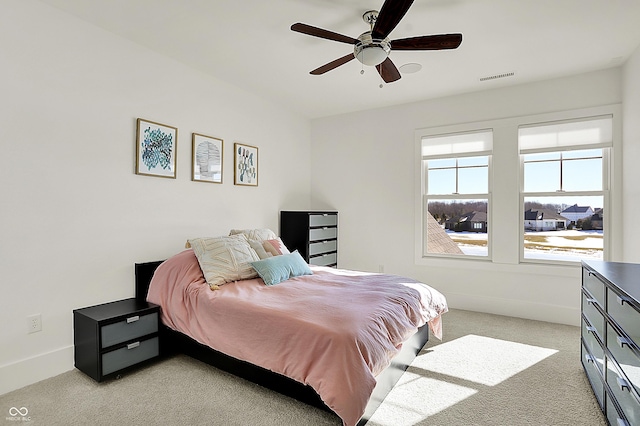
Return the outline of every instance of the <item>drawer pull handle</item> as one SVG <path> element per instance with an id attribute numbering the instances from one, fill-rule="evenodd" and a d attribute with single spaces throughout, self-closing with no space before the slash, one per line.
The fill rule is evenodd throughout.
<path id="1" fill-rule="evenodd" d="M 629 348 L 630 347 L 630 343 L 629 340 L 623 337 L 618 336 L 617 339 L 617 341 L 620 347 L 623 348 L 626 344 Z"/>
<path id="2" fill-rule="evenodd" d="M 588 332 L 590 332 L 594 334 L 596 333 L 596 328 L 592 326 L 587 326 L 586 328 Z"/>
<path id="3" fill-rule="evenodd" d="M 127 318 L 127 323 L 131 323 L 135 322 L 139 320 L 139 316 L 135 316 Z"/>
<path id="4" fill-rule="evenodd" d="M 133 349 L 139 346 L 140 346 L 140 342 L 139 341 L 137 342 L 131 343 L 127 345 L 127 349 Z"/>
<path id="5" fill-rule="evenodd" d="M 617 296 L 617 300 L 620 305 L 623 306 L 626 302 L 627 304 L 629 303 L 628 299 L 625 298 L 621 296 Z"/>
<path id="6" fill-rule="evenodd" d="M 324 217 L 327 217 L 329 215 L 327 214 L 323 214 Z"/>
<path id="7" fill-rule="evenodd" d="M 630 386 L 628 382 L 624 379 L 620 377 L 617 377 L 617 381 L 619 386 L 622 391 L 626 390 L 630 392 Z"/>
<path id="8" fill-rule="evenodd" d="M 587 354 L 585 354 L 585 358 L 587 362 L 594 363 L 594 359 L 591 355 Z"/>
<path id="9" fill-rule="evenodd" d="M 596 299 L 591 298 L 587 298 L 587 303 L 593 305 L 596 303 Z"/>

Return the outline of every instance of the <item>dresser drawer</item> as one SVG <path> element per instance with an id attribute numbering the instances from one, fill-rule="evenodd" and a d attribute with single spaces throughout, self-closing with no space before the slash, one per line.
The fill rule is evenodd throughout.
<path id="1" fill-rule="evenodd" d="M 101 327 L 101 347 L 106 348 L 123 342 L 154 333 L 158 331 L 158 314 L 154 312 L 149 314 L 140 316 L 133 315 L 118 322 Z"/>
<path id="2" fill-rule="evenodd" d="M 629 380 L 631 385 L 635 388 L 636 392 L 640 395 L 640 359 L 632 349 L 634 345 L 625 338 L 616 332 L 614 328 L 608 325 L 607 332 L 607 347 L 612 354 L 623 373 Z"/>
<path id="3" fill-rule="evenodd" d="M 615 292 L 610 289 L 608 289 L 607 311 L 609 315 L 636 343 L 640 348 L 640 314 L 625 298 L 620 296 Z"/>
<path id="4" fill-rule="evenodd" d="M 631 426 L 623 417 L 618 411 L 608 392 L 606 395 L 606 408 L 607 418 L 610 426 Z"/>
<path id="5" fill-rule="evenodd" d="M 610 387 L 614 397 L 620 406 L 626 418 L 631 425 L 640 425 L 640 404 L 633 388 L 626 377 L 620 372 L 615 362 L 608 358 L 607 359 L 607 366 L 606 381 L 609 386 Z"/>
<path id="6" fill-rule="evenodd" d="M 309 229 L 309 241 L 315 241 L 331 239 L 337 239 L 337 228 L 320 228 L 316 229 Z"/>
<path id="7" fill-rule="evenodd" d="M 324 253 L 335 251 L 337 250 L 337 240 L 333 240 L 329 241 L 325 241 L 314 243 L 309 244 L 309 255 L 311 256 Z"/>
<path id="8" fill-rule="evenodd" d="M 583 275 L 583 287 L 586 288 L 593 298 L 598 302 L 601 307 L 605 307 L 605 294 L 606 288 L 604 284 L 596 275 L 585 268 L 584 267 L 582 271 Z"/>
<path id="9" fill-rule="evenodd" d="M 337 226 L 337 215 L 333 214 L 310 214 L 309 217 L 309 227 L 332 226 Z"/>
<path id="10" fill-rule="evenodd" d="M 604 407 L 604 398 L 605 396 L 604 385 L 596 363 L 599 361 L 594 356 L 590 354 L 583 344 L 581 348 L 582 358 L 582 362 L 586 373 L 600 407 Z"/>
<path id="11" fill-rule="evenodd" d="M 582 295 L 582 308 L 583 314 L 587 319 L 590 324 L 594 327 L 596 332 L 599 339 L 604 342 L 605 321 L 604 317 L 596 307 L 597 301 L 589 297 L 583 292 Z"/>
<path id="12" fill-rule="evenodd" d="M 122 348 L 106 353 L 102 355 L 102 375 L 106 375 L 155 357 L 159 356 L 159 347 L 158 336 L 150 339 L 132 343 Z"/>
<path id="13" fill-rule="evenodd" d="M 600 374 L 604 374 L 603 367 L 604 354 L 604 350 L 600 343 L 596 338 L 596 329 L 587 323 L 585 317 L 582 320 L 582 334 L 583 344 L 585 345 L 592 356 L 595 357 L 595 362 L 600 371 Z"/>
<path id="14" fill-rule="evenodd" d="M 313 265 L 320 266 L 325 266 L 332 265 L 337 263 L 337 253 L 330 253 L 323 255 L 310 258 L 310 259 L 309 263 Z"/>

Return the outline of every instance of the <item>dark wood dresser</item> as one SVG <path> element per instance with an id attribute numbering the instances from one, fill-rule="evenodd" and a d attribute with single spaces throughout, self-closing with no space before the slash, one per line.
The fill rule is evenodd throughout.
<path id="1" fill-rule="evenodd" d="M 599 404 L 611 426 L 627 426 L 640 425 L 640 264 L 633 264 L 598 261 L 582 261 L 582 329 L 581 333 L 582 351 L 581 361 Z"/>
<path id="2" fill-rule="evenodd" d="M 290 251 L 298 250 L 308 264 L 320 266 L 337 267 L 338 243 L 338 213 L 334 211 L 280 211 L 280 238 Z"/>

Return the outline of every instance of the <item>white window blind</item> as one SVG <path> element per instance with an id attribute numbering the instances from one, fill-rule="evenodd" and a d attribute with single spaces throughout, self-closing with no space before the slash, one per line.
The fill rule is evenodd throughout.
<path id="1" fill-rule="evenodd" d="M 560 151 L 569 147 L 573 149 L 585 149 L 611 147 L 613 143 L 613 121 L 612 116 L 600 116 L 580 120 L 521 126 L 518 130 L 519 136 L 519 149 L 522 154 L 553 151 Z"/>
<path id="2" fill-rule="evenodd" d="M 492 130 L 483 130 L 485 131 L 441 135 L 433 136 L 426 136 L 422 138 L 422 153 L 423 159 L 428 159 L 451 157 L 470 156 L 491 155 L 493 136 Z"/>

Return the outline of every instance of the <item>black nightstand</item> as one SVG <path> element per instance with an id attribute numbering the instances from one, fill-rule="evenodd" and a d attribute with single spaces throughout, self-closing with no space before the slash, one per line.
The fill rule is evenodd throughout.
<path id="1" fill-rule="evenodd" d="M 160 354 L 159 335 L 159 324 L 160 308 L 156 305 L 131 298 L 119 301 L 73 310 L 74 332 L 74 347 L 75 367 L 99 382 L 117 376 L 134 367 L 157 358 Z"/>

